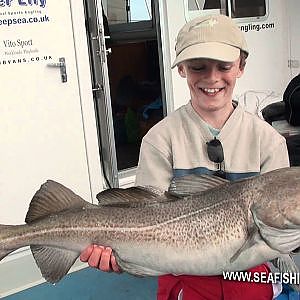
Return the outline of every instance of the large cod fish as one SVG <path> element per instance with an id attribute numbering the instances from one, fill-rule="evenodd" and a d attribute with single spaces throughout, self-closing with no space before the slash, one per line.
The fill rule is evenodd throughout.
<path id="1" fill-rule="evenodd" d="M 167 274 L 214 275 L 220 274 L 224 271 L 233 271 L 246 270 L 267 261 L 275 260 L 282 271 L 298 272 L 291 255 L 300 245 L 300 168 L 294 167 L 276 170 L 265 174 L 234 182 L 230 182 L 216 177 L 191 175 L 173 180 L 167 193 L 148 187 L 136 187 L 125 189 L 110 189 L 98 194 L 99 205 L 93 205 L 85 201 L 69 189 L 58 183 L 50 180 L 43 184 L 31 201 L 24 225 L 0 225 L 0 260 L 18 248 L 30 245 L 34 257 L 44 278 L 51 283 L 58 282 L 68 271 L 84 248 L 93 243 L 112 247 L 118 263 L 122 270 L 135 275 L 148 276 Z"/>

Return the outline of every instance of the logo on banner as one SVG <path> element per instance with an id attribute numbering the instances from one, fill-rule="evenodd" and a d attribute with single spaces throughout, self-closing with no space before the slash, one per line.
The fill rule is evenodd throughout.
<path id="1" fill-rule="evenodd" d="M 0 0 L 0 7 L 10 7 L 13 5 L 18 5 L 21 7 L 30 7 L 37 6 L 43 8 L 45 8 L 46 4 L 46 0 Z"/>
<path id="2" fill-rule="evenodd" d="M 0 66 L 7 66 L 16 64 L 35 63 L 52 60 L 52 56 L 45 53 L 40 48 L 38 36 L 32 32 L 33 26 L 37 30 L 43 22 L 45 24 L 50 22 L 50 18 L 45 8 L 47 0 L 0 0 L 0 27 L 1 31 L 0 50 Z M 5 28 L 8 28 L 12 26 L 15 27 L 13 36 L 11 32 Z M 25 34 L 24 32 L 25 26 L 29 26 Z"/>

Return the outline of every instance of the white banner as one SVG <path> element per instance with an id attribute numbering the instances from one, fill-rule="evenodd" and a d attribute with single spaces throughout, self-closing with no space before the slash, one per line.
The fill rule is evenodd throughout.
<path id="1" fill-rule="evenodd" d="M 65 30 L 67 25 L 70 21 L 70 5 L 69 1 L 28 0 L 0 0 L 0 67 L 5 67 L 15 65 L 24 65 L 40 63 L 45 64 L 53 60 L 56 62 L 61 54 L 56 53 L 57 43 L 64 41 L 67 36 Z M 61 13 L 69 12 L 62 16 Z"/>

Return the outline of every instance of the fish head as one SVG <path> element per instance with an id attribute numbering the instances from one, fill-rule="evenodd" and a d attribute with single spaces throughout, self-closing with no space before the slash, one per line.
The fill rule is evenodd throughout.
<path id="1" fill-rule="evenodd" d="M 262 175 L 261 191 L 265 195 L 255 203 L 255 210 L 258 216 L 262 219 L 264 219 L 267 224 L 280 228 L 300 227 L 300 167 L 292 167 L 288 168 L 282 168 Z"/>
<path id="2" fill-rule="evenodd" d="M 259 235 L 266 243 L 269 247 L 283 254 L 288 254 L 292 252 L 298 253 L 300 248 L 300 168 L 298 167 L 280 169 L 264 174 L 261 177 L 262 184 L 259 192 L 263 192 L 265 197 L 261 198 L 262 201 L 258 201 L 250 208 L 255 226 L 258 230 Z"/>
<path id="3" fill-rule="evenodd" d="M 278 195 L 276 199 L 278 207 L 279 213 L 284 217 L 286 225 L 290 224 L 300 227 L 300 167 L 291 167 L 293 168 L 288 168 L 283 171 L 282 176 L 284 178 L 278 180 Z"/>

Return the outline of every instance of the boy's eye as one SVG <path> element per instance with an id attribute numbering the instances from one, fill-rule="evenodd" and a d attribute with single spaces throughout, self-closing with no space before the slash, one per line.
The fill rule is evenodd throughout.
<path id="1" fill-rule="evenodd" d="M 226 71 L 231 69 L 232 67 L 232 65 L 230 64 L 223 64 L 225 65 L 221 65 L 219 66 L 220 70 L 222 70 Z"/>
<path id="2" fill-rule="evenodd" d="M 193 71 L 201 71 L 205 69 L 205 67 L 203 66 L 189 66 L 189 68 Z"/>

